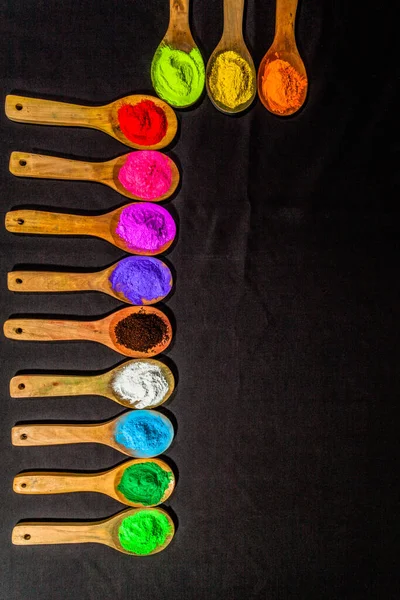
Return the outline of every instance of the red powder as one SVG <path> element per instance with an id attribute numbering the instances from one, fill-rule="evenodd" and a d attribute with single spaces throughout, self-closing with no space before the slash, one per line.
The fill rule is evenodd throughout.
<path id="1" fill-rule="evenodd" d="M 121 131 L 131 141 L 137 144 L 149 146 L 154 145 L 161 141 L 165 135 L 167 130 L 167 119 L 163 109 L 150 100 L 143 100 L 135 105 L 127 104 L 120 107 L 118 111 L 118 119 Z"/>

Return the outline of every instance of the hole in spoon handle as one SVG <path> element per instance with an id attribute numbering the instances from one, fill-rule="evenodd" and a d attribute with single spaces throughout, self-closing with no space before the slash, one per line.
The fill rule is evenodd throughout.
<path id="1" fill-rule="evenodd" d="M 12 543 L 16 545 L 33 545 L 58 544 L 96 542 L 102 542 L 102 537 L 96 524 L 74 523 L 68 524 L 55 522 L 46 524 L 36 522 L 20 523 L 14 527 L 12 533 Z"/>
<path id="2" fill-rule="evenodd" d="M 6 213 L 5 222 L 5 226 L 8 231 L 15 233 L 55 235 L 96 235 L 97 224 L 96 217 L 92 217 L 43 211 L 29 210 L 17 210 Z"/>
<path id="3" fill-rule="evenodd" d="M 24 425 L 17 425 L 12 428 L 11 435 L 12 444 L 15 446 L 38 446 L 59 445 L 79 443 L 95 443 L 101 441 L 101 426 L 95 425 L 61 425 L 55 424 L 49 425 L 28 424 Z"/>
<path id="4" fill-rule="evenodd" d="M 14 121 L 26 123 L 32 123 L 48 125 L 75 126 L 88 126 L 94 114 L 99 113 L 99 108 L 54 101 L 13 95 L 7 95 L 5 105 L 5 111 L 8 118 Z"/>
<path id="5" fill-rule="evenodd" d="M 101 172 L 103 163 L 90 162 L 30 153 L 12 152 L 10 157 L 9 168 L 10 172 L 17 176 L 38 178 L 51 179 L 74 180 L 95 180 L 101 177 Z"/>
<path id="6" fill-rule="evenodd" d="M 88 492 L 95 491 L 97 476 L 78 473 L 48 472 L 38 472 L 28 472 L 17 475 L 14 479 L 13 484 L 13 489 L 16 493 L 23 494 L 58 494 L 74 492 Z"/>

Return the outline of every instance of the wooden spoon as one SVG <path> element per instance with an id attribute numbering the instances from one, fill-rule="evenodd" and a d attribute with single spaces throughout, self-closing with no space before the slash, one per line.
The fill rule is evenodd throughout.
<path id="1" fill-rule="evenodd" d="M 3 326 L 4 334 L 7 338 L 22 341 L 67 341 L 74 340 L 98 342 L 123 355 L 135 358 L 147 358 L 163 352 L 168 346 L 172 338 L 172 326 L 167 316 L 157 308 L 150 306 L 145 307 L 133 306 L 114 311 L 106 317 L 96 321 L 72 320 L 60 320 L 33 318 L 34 319 L 14 318 L 8 319 Z M 157 315 L 166 325 L 166 335 L 165 340 L 145 352 L 126 347 L 117 341 L 115 330 L 119 322 L 131 315 L 139 312 Z M 134 338 L 131 345 L 135 343 Z"/>
<path id="2" fill-rule="evenodd" d="M 13 528 L 12 535 L 12 543 L 16 545 L 33 545 L 56 544 L 83 543 L 97 543 L 104 544 L 121 552 L 135 556 L 139 556 L 124 549 L 119 542 L 118 531 L 122 521 L 127 517 L 133 515 L 136 511 L 155 510 L 164 514 L 167 518 L 171 526 L 171 530 L 164 543 L 148 554 L 154 554 L 163 550 L 171 541 L 175 532 L 174 524 L 171 518 L 167 512 L 161 508 L 141 509 L 131 509 L 126 509 L 107 519 L 98 521 L 80 522 L 53 522 L 49 523 L 37 522 L 23 522 L 19 523 Z"/>
<path id="3" fill-rule="evenodd" d="M 224 113 L 232 114 L 240 112 L 246 109 L 253 101 L 256 94 L 256 73 L 253 60 L 243 38 L 243 22 L 244 0 L 224 0 L 224 24 L 222 37 L 208 60 L 206 71 L 206 86 L 208 95 L 211 101 L 217 109 Z M 218 101 L 214 96 L 209 84 L 209 80 L 214 62 L 218 55 L 226 51 L 234 51 L 247 61 L 251 69 L 252 76 L 253 95 L 244 103 L 239 105 L 234 109 Z"/>
<path id="4" fill-rule="evenodd" d="M 121 207 L 113 211 L 95 216 L 85 216 L 62 213 L 56 213 L 34 210 L 16 210 L 7 212 L 5 218 L 5 226 L 8 231 L 15 233 L 52 235 L 87 235 L 97 237 L 105 240 L 128 253 L 142 255 L 156 255 L 166 251 L 173 242 L 174 237 L 158 249 L 154 250 L 135 248 L 129 248 L 127 244 L 116 232 L 121 213 L 130 206 L 137 203 L 132 203 Z M 168 211 L 160 205 L 159 209 L 170 219 Z M 139 204 L 144 207 L 144 202 Z"/>
<path id="5" fill-rule="evenodd" d="M 115 436 L 118 425 L 131 413 L 129 411 L 108 421 L 91 424 L 24 424 L 14 426 L 11 431 L 11 441 L 14 446 L 46 446 L 61 445 L 81 443 L 96 443 L 108 446 L 126 455 L 136 458 L 152 458 L 148 455 L 144 456 L 141 451 L 133 448 L 128 448 L 116 441 Z M 142 413 L 151 413 L 155 415 L 163 421 L 169 430 L 169 437 L 168 444 L 158 454 L 165 452 L 172 442 L 174 435 L 174 430 L 171 421 L 164 415 L 156 411 L 148 410 L 143 410 Z M 137 410 L 135 414 L 140 414 Z"/>
<path id="6" fill-rule="evenodd" d="M 8 118 L 18 122 L 48 125 L 74 126 L 91 128 L 101 130 L 129 147 L 141 149 L 158 149 L 167 146 L 175 136 L 177 129 L 177 118 L 172 108 L 162 100 L 153 96 L 138 94 L 124 97 L 106 105 L 94 107 L 13 95 L 7 95 L 5 102 L 5 112 Z M 144 100 L 150 100 L 163 109 L 166 116 L 168 125 L 166 134 L 160 142 L 151 146 L 137 144 L 129 140 L 121 131 L 118 120 L 118 111 L 120 107 L 126 104 L 134 105 Z"/>
<path id="7" fill-rule="evenodd" d="M 304 103 L 307 95 L 308 80 L 306 70 L 302 59 L 297 48 L 295 37 L 295 20 L 298 0 L 276 0 L 276 10 L 275 33 L 273 43 L 262 59 L 258 70 L 257 85 L 259 98 L 264 106 L 271 112 L 279 116 L 288 116 L 298 111 Z M 264 93 L 262 84 L 265 70 L 269 63 L 278 59 L 288 62 L 299 74 L 304 79 L 306 84 L 301 94 L 300 106 L 296 105 L 283 111 L 277 111 L 275 107 L 271 106 L 268 99 Z"/>
<path id="8" fill-rule="evenodd" d="M 49 179 L 60 179 L 73 181 L 90 181 L 104 184 L 121 194 L 131 199 L 157 202 L 169 198 L 177 188 L 180 177 L 176 164 L 168 157 L 164 155 L 170 165 L 172 176 L 171 185 L 168 191 L 164 194 L 155 198 L 147 199 L 132 193 L 123 186 L 119 179 L 119 173 L 128 158 L 132 153 L 128 153 L 106 162 L 89 162 L 15 151 L 10 155 L 9 168 L 10 172 L 16 176 Z"/>
<path id="9" fill-rule="evenodd" d="M 168 28 L 164 37 L 158 47 L 154 56 L 157 56 L 158 48 L 166 45 L 189 54 L 193 49 L 198 47 L 191 33 L 189 21 L 189 0 L 170 0 L 170 12 Z M 178 108 L 185 108 L 194 104 L 201 95 L 204 85 L 197 96 L 189 104 L 179 105 Z M 156 82 L 153 79 L 153 85 L 158 93 Z"/>
<path id="10" fill-rule="evenodd" d="M 58 494 L 74 492 L 95 492 L 104 494 L 126 505 L 135 507 L 156 506 L 166 501 L 173 492 L 175 485 L 175 476 L 167 463 L 157 458 L 149 459 L 132 459 L 100 473 L 71 473 L 58 471 L 52 472 L 41 471 L 20 473 L 13 479 L 13 491 L 19 494 Z M 118 490 L 118 486 L 126 469 L 132 465 L 149 462 L 155 463 L 165 471 L 173 473 L 171 479 L 160 501 L 156 504 L 145 505 L 141 503 L 131 501 Z"/>
<path id="11" fill-rule="evenodd" d="M 9 290 L 15 292 L 74 292 L 93 291 L 102 292 L 119 300 L 126 303 L 135 304 L 120 291 L 113 290 L 110 279 L 113 272 L 123 260 L 128 259 L 121 259 L 106 269 L 99 271 L 82 273 L 78 272 L 69 272 L 33 271 L 26 270 L 20 271 L 12 271 L 7 274 L 7 282 Z M 159 302 L 165 298 L 165 295 L 152 299 L 141 298 L 141 305 L 150 305 Z M 170 276 L 170 290 L 173 284 L 171 272 L 167 265 L 161 261 L 158 261 L 162 267 L 166 269 Z M 129 257 L 128 260 L 135 260 L 136 257 Z"/>
<path id="12" fill-rule="evenodd" d="M 17 375 L 10 380 L 10 395 L 14 398 L 54 397 L 67 396 L 96 395 L 105 397 L 127 408 L 135 408 L 136 403 L 121 397 L 113 391 L 112 383 L 117 374 L 131 364 L 138 362 L 145 362 L 159 367 L 168 383 L 168 391 L 158 404 L 154 404 L 151 408 L 163 404 L 171 395 L 175 387 L 174 377 L 170 369 L 162 362 L 152 359 L 134 359 L 125 362 L 106 372 L 99 375 L 85 375 L 81 376 L 65 375 Z"/>

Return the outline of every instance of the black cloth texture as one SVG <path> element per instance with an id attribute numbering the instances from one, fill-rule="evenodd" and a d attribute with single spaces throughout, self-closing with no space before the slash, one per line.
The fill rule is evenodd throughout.
<path id="1" fill-rule="evenodd" d="M 178 241 L 165 257 L 176 273 L 175 291 L 162 306 L 174 316 L 175 340 L 164 356 L 180 375 L 175 395 L 165 408 L 176 422 L 176 437 L 165 455 L 179 474 L 177 488 L 166 504 L 177 522 L 176 537 L 166 550 L 152 557 L 134 558 L 97 544 L 18 547 L 11 544 L 11 529 L 20 519 L 95 520 L 116 514 L 124 506 L 101 494 L 19 495 L 12 491 L 12 477 L 22 470 L 103 470 L 127 458 L 110 448 L 96 444 L 21 448 L 11 446 L 10 429 L 18 421 L 92 422 L 105 420 L 123 412 L 123 408 L 102 397 L 11 399 L 8 388 L 10 378 L 18 372 L 102 372 L 121 362 L 123 357 L 104 346 L 87 342 L 24 343 L 1 338 L 0 436 L 1 460 L 0 511 L 0 599 L 5 600 L 108 599 L 175 600 L 303 600 L 396 598 L 396 411 L 399 395 L 398 343 L 399 261 L 397 130 L 398 71 L 394 14 L 385 2 L 370 6 L 344 1 L 300 0 L 295 33 L 309 76 L 308 102 L 296 116 L 284 119 L 270 114 L 257 99 L 246 113 L 229 117 L 215 109 L 205 94 L 195 108 L 177 111 L 180 131 L 166 152 L 180 164 L 181 182 L 178 193 L 165 205 L 178 220 Z M 168 26 L 168 0 L 45 0 L 0 1 L 0 66 L 2 102 L 9 93 L 94 105 L 139 92 L 153 93 L 149 63 Z M 126 199 L 102 184 L 13 177 L 8 170 L 9 153 L 16 150 L 91 160 L 108 160 L 130 150 L 116 140 L 96 130 L 19 124 L 9 121 L 1 110 L 0 194 L 2 222 L 7 211 L 21 206 L 87 214 L 105 212 L 125 203 Z M 87 237 L 20 236 L 9 233 L 1 226 L 1 322 L 12 315 L 99 318 L 124 305 L 101 293 L 51 294 L 20 294 L 7 291 L 6 273 L 14 268 L 101 269 L 125 255 L 106 241 Z M 248 0 L 245 7 L 244 35 L 257 67 L 273 40 L 275 4 L 272 0 Z M 191 6 L 191 29 L 207 61 L 222 32 L 222 0 L 194 0 Z"/>

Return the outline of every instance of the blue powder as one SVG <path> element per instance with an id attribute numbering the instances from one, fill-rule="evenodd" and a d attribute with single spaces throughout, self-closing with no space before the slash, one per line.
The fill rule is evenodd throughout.
<path id="1" fill-rule="evenodd" d="M 170 269 L 161 261 L 155 258 L 150 257 L 132 256 L 124 259 L 120 261 L 112 272 L 109 279 L 113 290 L 118 293 L 122 293 L 128 301 L 136 305 L 143 305 L 145 300 L 147 302 L 155 301 L 166 296 L 170 292 L 172 285 L 172 277 Z"/>
<path id="2" fill-rule="evenodd" d="M 147 458 L 156 456 L 162 453 L 168 448 L 172 441 L 174 434 L 174 429 L 169 419 L 160 413 L 150 410 L 137 410 L 129 413 L 121 418 L 118 423 L 115 430 L 114 435 L 116 441 L 130 451 L 131 454 L 139 458 Z"/>

